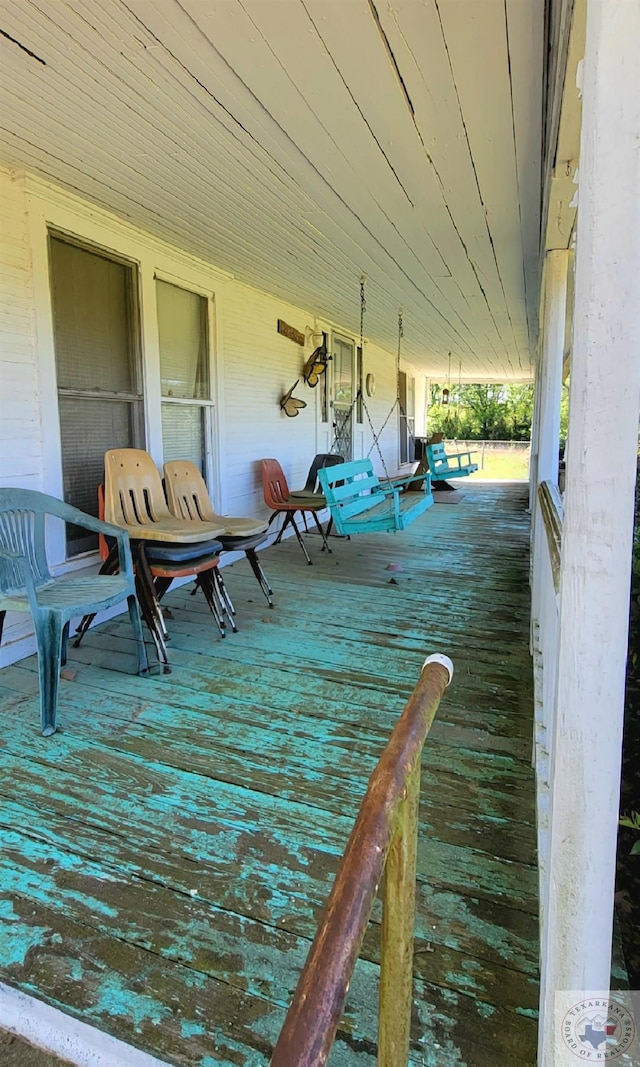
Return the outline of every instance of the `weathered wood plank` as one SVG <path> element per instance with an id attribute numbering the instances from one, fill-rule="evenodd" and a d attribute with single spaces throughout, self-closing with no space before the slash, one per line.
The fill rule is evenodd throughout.
<path id="1" fill-rule="evenodd" d="M 275 611 L 268 613 L 243 563 L 234 565 L 227 582 L 238 603 L 241 632 L 219 641 L 205 607 L 185 589 L 169 594 L 172 674 L 143 680 L 132 675 L 132 647 L 126 623 L 116 619 L 88 635 L 80 650 L 70 649 L 73 679 L 61 682 L 60 732 L 47 742 L 37 734 L 37 679 L 35 658 L 0 674 L 3 728 L 0 738 L 0 834 L 10 849 L 0 861 L 0 879 L 13 898 L 0 900 L 1 933 L 13 951 L 2 977 L 177 1064 L 265 1064 L 369 775 L 413 684 L 426 650 L 460 648 L 454 685 L 448 692 L 424 758 L 419 832 L 412 1063 L 453 1067 L 533 1060 L 537 990 L 537 934 L 533 786 L 529 762 L 532 712 L 526 622 L 527 520 L 517 509 L 518 491 L 478 492 L 477 504 L 437 509 L 442 540 L 415 522 L 404 539 L 341 542 L 305 573 L 297 545 L 282 545 L 268 555 L 268 572 L 279 594 Z M 339 1067 L 374 1063 L 381 912 L 376 902 L 332 1063 Z M 390 559 L 403 561 L 397 585 L 389 586 L 386 565 Z"/>

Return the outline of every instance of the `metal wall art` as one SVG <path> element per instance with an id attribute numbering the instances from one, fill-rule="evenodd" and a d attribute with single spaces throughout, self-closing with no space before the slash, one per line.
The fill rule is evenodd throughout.
<path id="1" fill-rule="evenodd" d="M 294 397 L 293 392 L 297 386 L 300 379 L 297 379 L 291 389 L 285 393 L 280 402 L 280 408 L 290 418 L 296 417 L 301 409 L 307 406 L 306 402 Z"/>

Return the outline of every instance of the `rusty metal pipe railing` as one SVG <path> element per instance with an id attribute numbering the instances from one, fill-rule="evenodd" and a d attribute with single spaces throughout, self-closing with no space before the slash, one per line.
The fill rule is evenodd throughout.
<path id="1" fill-rule="evenodd" d="M 381 958 L 381 983 L 378 1063 L 390 1067 L 399 1067 L 407 1062 L 411 1013 L 416 851 L 421 752 L 444 691 L 453 676 L 453 665 L 446 656 L 430 656 L 425 663 L 419 680 L 370 779 L 369 784 L 272 1057 L 271 1067 L 320 1067 L 326 1063 L 333 1044 L 349 986 L 379 884 L 389 855 L 385 881 Z"/>

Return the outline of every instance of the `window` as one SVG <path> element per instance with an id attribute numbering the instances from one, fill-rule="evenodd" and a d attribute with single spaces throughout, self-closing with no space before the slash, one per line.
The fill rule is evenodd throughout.
<path id="1" fill-rule="evenodd" d="M 156 281 L 156 289 L 159 336 L 162 410 L 163 457 L 165 462 L 176 459 L 189 459 L 205 474 L 212 415 L 208 315 L 208 300 L 200 295 L 163 281 Z"/>
<path id="2" fill-rule="evenodd" d="M 343 457 L 346 462 L 353 458 L 353 431 L 355 347 L 352 341 L 334 334 L 332 343 L 333 371 L 333 401 L 334 435 L 332 450 Z"/>
<path id="3" fill-rule="evenodd" d="M 65 500 L 86 512 L 97 516 L 97 488 L 104 478 L 104 452 L 111 448 L 140 446 L 143 442 L 142 399 L 139 371 L 137 276 L 134 266 L 52 235 L 50 239 L 51 282 L 64 493 Z M 97 537 L 79 528 L 67 526 L 66 555 L 72 557 L 97 547 Z"/>
<path id="4" fill-rule="evenodd" d="M 415 381 L 414 377 L 408 377 L 406 373 L 401 371 L 399 375 L 399 393 L 400 415 L 399 420 L 400 442 L 400 464 L 412 462 L 414 458 L 415 396 Z"/>

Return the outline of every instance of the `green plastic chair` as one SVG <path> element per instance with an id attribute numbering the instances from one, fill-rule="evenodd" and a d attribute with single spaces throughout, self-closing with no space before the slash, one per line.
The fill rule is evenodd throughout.
<path id="1" fill-rule="evenodd" d="M 106 609 L 126 598 L 137 645 L 139 674 L 147 673 L 148 666 L 135 590 L 133 569 L 128 534 L 121 529 L 99 520 L 53 497 L 31 490 L 0 488 L 0 641 L 6 612 L 30 612 L 34 623 L 38 654 L 42 734 L 47 737 L 55 733 L 60 669 L 65 664 L 70 620 Z M 47 514 L 117 540 L 121 573 L 113 576 L 98 575 L 53 577 L 48 568 L 45 550 L 45 518 Z"/>

